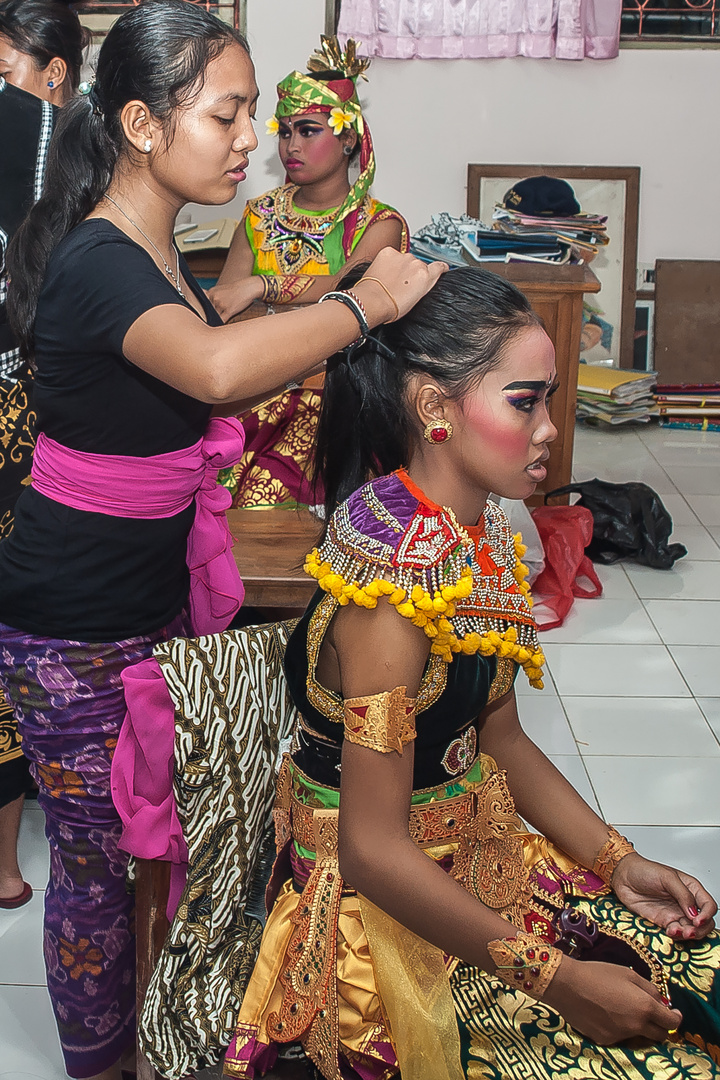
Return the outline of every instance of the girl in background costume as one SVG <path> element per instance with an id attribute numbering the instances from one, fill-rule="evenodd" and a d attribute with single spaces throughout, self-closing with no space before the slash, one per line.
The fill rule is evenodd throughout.
<path id="1" fill-rule="evenodd" d="M 375 262 L 372 281 L 287 318 L 224 326 L 172 243 L 176 214 L 188 201 L 220 205 L 232 200 L 257 142 L 252 126 L 258 86 L 243 37 L 199 6 L 180 0 L 155 0 L 133 7 L 116 21 L 100 49 L 96 80 L 62 110 L 50 152 L 45 191 L 14 237 L 9 252 L 9 315 L 24 356 L 34 358 L 38 434 L 31 480 L 16 504 L 14 531 L 0 544 L 0 683 L 11 703 L 39 791 L 51 853 L 51 876 L 45 895 L 44 951 L 48 986 L 69 1076 L 120 1080 L 119 1060 L 135 1041 L 134 899 L 126 891 L 127 854 L 118 847 L 121 824 L 110 793 L 110 765 L 125 712 L 123 678 L 126 667 L 143 660 L 169 635 L 226 629 L 243 597 L 224 514 L 231 497 L 214 482 L 219 468 L 239 461 L 244 439 L 239 421 L 212 416 L 214 407 L 233 414 L 278 391 L 289 379 L 303 378 L 368 325 L 396 316 L 385 289 L 409 307 L 432 283 L 445 264 L 426 269 L 409 256 L 385 251 Z"/>
<path id="2" fill-rule="evenodd" d="M 219 313 L 227 320 L 257 299 L 273 305 L 314 302 L 335 285 L 350 264 L 370 260 L 385 246 L 408 251 L 408 225 L 397 211 L 369 195 L 376 169 L 371 137 L 358 100 L 356 83 L 370 63 L 355 56 L 355 43 L 350 40 L 342 53 L 335 38 L 323 37 L 323 47 L 309 59 L 307 75 L 294 70 L 278 86 L 278 108 L 268 124 L 268 131 L 279 136 L 279 155 L 289 182 L 248 202 L 217 285 L 209 294 Z M 305 472 L 311 456 L 321 396 L 317 389 L 292 389 L 245 417 L 246 447 L 243 459 L 223 480 L 232 491 L 234 505 L 250 507 L 317 502 Z M 360 174 L 352 184 L 348 175 L 349 165 L 359 157 Z"/>
<path id="3" fill-rule="evenodd" d="M 259 1077 L 272 1065 L 279 1044 L 299 1041 L 326 1080 L 378 1080 L 402 1074 L 403 1080 L 505 1080 L 509 1077 L 639 1080 L 720 1076 L 720 941 L 713 929 L 714 901 L 693 877 L 645 859 L 594 813 L 519 727 L 513 687 L 516 677 L 542 688 L 543 663 L 522 562 L 523 548 L 487 492 L 526 499 L 544 477 L 549 444 L 556 436 L 547 403 L 557 384 L 553 347 L 526 300 L 512 285 L 485 270 L 450 270 L 409 315 L 346 350 L 329 363 L 319 431 L 318 465 L 326 491 L 328 524 L 321 546 L 307 557 L 306 570 L 319 581 L 316 595 L 287 644 L 284 670 L 301 722 L 279 775 L 275 813 L 278 855 L 269 891 L 271 910 L 224 1070 L 231 1077 Z M 519 815 L 538 830 L 527 833 Z"/>
<path id="4" fill-rule="evenodd" d="M 34 442 L 33 374 L 29 363 L 20 356 L 20 350 L 6 319 L 7 274 L 6 247 L 33 202 L 42 194 L 49 146 L 58 106 L 66 103 L 78 86 L 87 34 L 68 5 L 57 0 L 6 0 L 0 4 L 0 230 L 0 538 L 9 535 L 13 524 L 15 502 L 29 480 Z M 32 899 L 32 888 L 23 881 L 17 859 L 17 840 L 25 792 L 31 787 L 27 761 L 22 754 L 19 735 L 12 711 L 0 689 L 0 908 L 18 908 Z"/>

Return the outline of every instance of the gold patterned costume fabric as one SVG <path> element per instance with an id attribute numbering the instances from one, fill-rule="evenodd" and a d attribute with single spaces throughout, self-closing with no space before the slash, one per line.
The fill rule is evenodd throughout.
<path id="1" fill-rule="evenodd" d="M 13 374 L 12 378 L 0 378 L 0 541 L 9 534 L 12 528 L 14 516 L 13 511 L 15 503 L 24 486 L 29 483 L 35 439 L 35 413 L 32 407 L 32 395 L 33 373 L 26 364 Z"/>
<path id="2" fill-rule="evenodd" d="M 337 215 L 336 209 L 319 214 L 296 208 L 293 199 L 298 189 L 297 185 L 286 184 L 247 202 L 243 223 L 254 258 L 253 274 L 329 276 L 340 271 L 370 225 L 393 219 L 401 223 L 402 234 L 400 250 L 408 251 L 409 234 L 406 222 L 396 210 L 366 194 L 347 222 L 352 222 L 352 231 L 331 231 Z M 321 401 L 321 391 L 313 389 L 289 390 L 242 416 L 245 433 L 245 453 L 236 466 L 221 473 L 221 481 L 232 493 L 234 506 L 255 509 L 277 506 L 311 505 L 321 500 L 322 493 L 315 492 L 308 476 Z"/>
<path id="3" fill-rule="evenodd" d="M 577 1080 L 671 1080 L 720 1077 L 720 941 L 716 933 L 702 942 L 677 944 L 656 927 L 626 910 L 592 871 L 577 864 L 545 838 L 528 832 L 518 817 L 503 773 L 480 750 L 484 707 L 509 692 L 519 666 L 536 685 L 542 664 L 517 551 L 502 511 L 490 503 L 477 530 L 462 529 L 450 512 L 429 502 L 402 471 L 364 486 L 335 512 L 324 543 L 307 564 L 321 588 L 285 648 L 285 673 L 300 725 L 279 777 L 274 814 L 278 857 L 267 897 L 271 908 L 257 963 L 240 1008 L 236 1034 L 224 1061 L 227 1076 L 257 1077 L 273 1066 L 278 1045 L 299 1040 L 325 1080 L 385 1080 L 401 1074 L 404 1080 L 543 1080 L 565 1075 Z M 516 927 L 553 944 L 561 934 L 559 916 L 586 913 L 600 927 L 599 943 L 588 958 L 629 965 L 669 994 L 685 1018 L 679 1033 L 663 1044 L 604 1048 L 578 1036 L 552 1009 L 482 971 L 443 954 L 370 905 L 340 879 L 337 854 L 338 776 L 344 733 L 344 702 L 318 682 L 317 667 L 322 641 L 335 613 L 344 602 L 373 607 L 382 597 L 425 631 L 434 643 L 416 700 L 416 732 L 409 834 L 423 851 L 478 899 Z"/>

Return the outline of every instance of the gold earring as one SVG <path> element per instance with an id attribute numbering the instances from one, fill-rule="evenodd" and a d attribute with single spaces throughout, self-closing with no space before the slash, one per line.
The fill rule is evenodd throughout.
<path id="1" fill-rule="evenodd" d="M 428 423 L 423 432 L 423 436 L 425 440 L 434 445 L 439 445 L 449 440 L 453 434 L 453 428 L 451 423 L 443 419 L 444 420 L 435 420 Z"/>

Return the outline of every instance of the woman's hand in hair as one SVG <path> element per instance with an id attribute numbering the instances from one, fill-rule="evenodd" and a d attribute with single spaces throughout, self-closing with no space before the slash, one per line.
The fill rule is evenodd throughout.
<path id="1" fill-rule="evenodd" d="M 379 252 L 364 275 L 354 288 L 368 308 L 368 321 L 373 325 L 394 321 L 403 316 L 433 287 L 442 274 L 450 268 L 443 262 L 425 263 L 408 254 L 403 254 L 388 246 Z M 381 317 L 377 317 L 377 312 L 385 312 Z M 368 278 L 378 279 L 368 282 Z"/>

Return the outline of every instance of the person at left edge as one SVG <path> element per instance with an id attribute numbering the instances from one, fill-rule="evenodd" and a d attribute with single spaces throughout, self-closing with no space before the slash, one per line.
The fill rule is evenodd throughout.
<path id="1" fill-rule="evenodd" d="M 33 202 L 42 194 L 49 145 L 58 108 L 68 101 L 79 84 L 84 51 L 89 36 L 76 15 L 62 0 L 4 0 L 0 5 L 0 159 L 0 538 L 9 534 L 13 524 L 15 502 L 29 480 L 34 442 L 33 380 L 31 367 L 22 357 L 6 318 L 7 274 L 5 264 L 5 248 Z M 0 689 L 0 909 L 14 910 L 32 900 L 32 887 L 22 879 L 17 852 L 18 835 L 24 799 L 32 784 L 12 711 Z"/>

